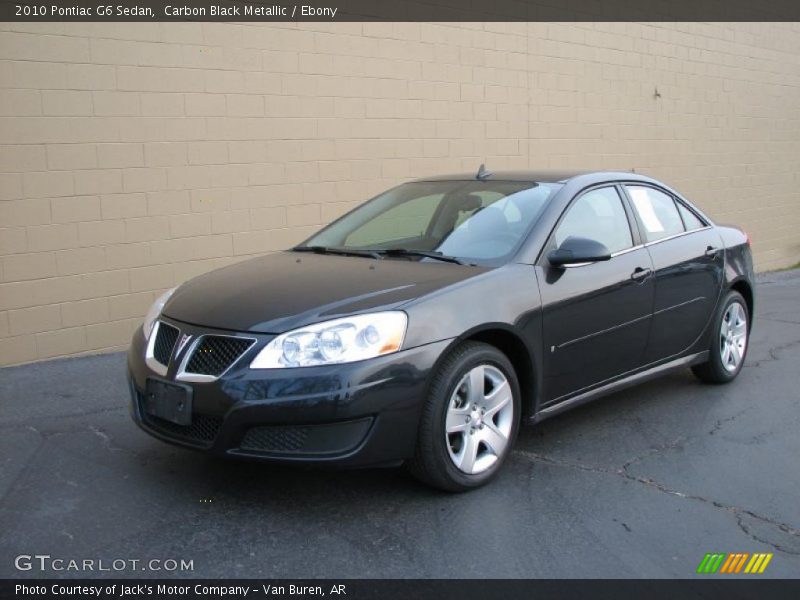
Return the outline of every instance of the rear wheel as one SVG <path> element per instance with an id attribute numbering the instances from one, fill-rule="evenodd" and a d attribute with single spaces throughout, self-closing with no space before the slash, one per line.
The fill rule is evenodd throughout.
<path id="1" fill-rule="evenodd" d="M 692 368 L 696 376 L 704 382 L 713 383 L 726 383 L 732 381 L 742 369 L 748 348 L 749 338 L 749 315 L 746 303 L 742 295 L 735 291 L 730 291 L 720 305 L 715 321 L 708 361 Z"/>
<path id="2" fill-rule="evenodd" d="M 520 408 L 520 395 L 518 381 L 512 365 L 505 355 L 491 345 L 469 341 L 460 346 L 444 360 L 434 377 L 421 420 L 415 456 L 408 466 L 413 475 L 424 482 L 447 491 L 463 491 L 483 485 L 497 474 L 508 454 L 518 429 Z"/>

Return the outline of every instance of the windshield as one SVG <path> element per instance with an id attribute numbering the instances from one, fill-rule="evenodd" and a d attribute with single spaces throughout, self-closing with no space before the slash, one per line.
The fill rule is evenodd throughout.
<path id="1" fill-rule="evenodd" d="M 406 183 L 390 190 L 357 208 L 306 241 L 303 247 L 320 247 L 359 251 L 403 250 L 439 253 L 468 260 L 497 260 L 508 256 L 514 251 L 541 213 L 548 199 L 560 185 L 542 182 L 477 181 L 443 181 Z"/>

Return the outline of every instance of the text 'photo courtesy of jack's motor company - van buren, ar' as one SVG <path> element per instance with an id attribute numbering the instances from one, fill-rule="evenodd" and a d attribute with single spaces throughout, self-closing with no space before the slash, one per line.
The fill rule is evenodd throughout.
<path id="1" fill-rule="evenodd" d="M 279 597 L 288 596 L 324 596 L 343 597 L 347 595 L 347 584 L 333 583 L 325 585 L 278 584 L 246 585 L 196 584 L 185 585 L 179 584 L 85 584 L 52 583 L 47 585 L 35 584 L 15 584 L 15 596 L 44 596 L 50 594 L 56 596 L 64 596 L 132 598 L 142 596 L 185 596 L 190 594 L 219 597 L 231 596 L 239 598 L 246 597 L 251 594 L 256 595 Z"/>

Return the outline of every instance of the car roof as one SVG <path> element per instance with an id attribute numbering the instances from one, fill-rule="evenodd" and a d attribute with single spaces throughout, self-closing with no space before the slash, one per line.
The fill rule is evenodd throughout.
<path id="1" fill-rule="evenodd" d="M 611 180 L 650 180 L 650 178 L 630 172 L 608 171 L 574 170 L 521 170 L 517 171 L 506 171 L 490 172 L 480 180 L 487 181 L 508 181 L 550 183 L 565 183 L 574 178 L 582 176 L 596 176 L 600 179 Z M 468 181 L 477 179 L 477 172 L 464 173 L 426 177 L 413 180 L 417 182 L 446 181 Z"/>

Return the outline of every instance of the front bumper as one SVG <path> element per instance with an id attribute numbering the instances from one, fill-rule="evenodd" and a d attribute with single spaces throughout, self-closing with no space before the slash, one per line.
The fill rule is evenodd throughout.
<path id="1" fill-rule="evenodd" d="M 413 455 L 420 415 L 431 370 L 450 341 L 443 341 L 360 362 L 339 365 L 269 370 L 250 370 L 249 363 L 273 336 L 256 334 L 257 341 L 219 380 L 203 383 L 175 381 L 177 366 L 170 365 L 165 375 L 158 375 L 145 362 L 146 341 L 140 328 L 134 335 L 128 357 L 128 375 L 131 394 L 130 412 L 135 422 L 148 433 L 167 442 L 220 455 L 270 461 L 363 466 L 399 463 Z M 177 425 L 149 414 L 145 410 L 148 378 L 192 388 L 192 421 L 190 425 Z M 163 319 L 188 335 L 232 333 L 201 328 L 176 321 Z"/>

